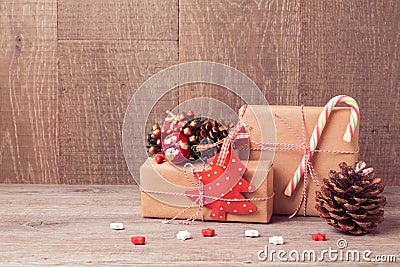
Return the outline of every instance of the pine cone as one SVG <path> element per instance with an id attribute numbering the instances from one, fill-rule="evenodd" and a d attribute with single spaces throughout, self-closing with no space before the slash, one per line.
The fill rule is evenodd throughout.
<path id="1" fill-rule="evenodd" d="M 320 191 L 316 191 L 316 209 L 320 212 L 320 216 L 330 225 L 341 231 L 356 235 L 365 234 L 373 231 L 378 227 L 376 226 L 384 220 L 384 213 L 383 208 L 386 203 L 386 198 L 380 194 L 384 191 L 384 186 L 380 178 L 375 178 L 375 172 L 373 168 L 366 168 L 366 162 L 360 161 L 355 163 L 355 167 L 349 166 L 344 162 L 339 165 L 340 169 L 339 173 L 331 169 L 329 175 L 329 179 L 324 178 Z"/>
<path id="2" fill-rule="evenodd" d="M 188 126 L 183 129 L 183 133 L 188 137 L 190 143 L 196 145 L 200 143 L 204 139 L 209 139 L 215 143 L 223 139 L 228 136 L 228 132 L 226 127 L 220 122 L 212 119 L 205 119 L 197 118 L 189 122 Z M 217 147 L 218 153 L 221 146 Z"/>

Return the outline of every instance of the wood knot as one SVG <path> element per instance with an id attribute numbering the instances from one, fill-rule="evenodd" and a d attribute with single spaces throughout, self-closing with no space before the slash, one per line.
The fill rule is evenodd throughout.
<path id="1" fill-rule="evenodd" d="M 17 35 L 16 40 L 15 50 L 18 52 L 21 52 L 22 48 L 22 46 L 23 36 L 21 35 Z"/>
<path id="2" fill-rule="evenodd" d="M 23 39 L 22 35 L 19 35 L 16 37 L 16 41 L 19 43 L 21 43 Z"/>

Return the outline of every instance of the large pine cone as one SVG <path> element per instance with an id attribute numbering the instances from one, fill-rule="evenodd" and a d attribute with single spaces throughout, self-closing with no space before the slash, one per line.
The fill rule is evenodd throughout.
<path id="1" fill-rule="evenodd" d="M 330 225 L 341 231 L 357 235 L 368 233 L 375 230 L 378 224 L 384 220 L 384 213 L 383 208 L 386 203 L 386 198 L 380 194 L 385 190 L 380 178 L 375 178 L 375 173 L 373 168 L 366 168 L 366 162 L 360 161 L 355 163 L 355 167 L 349 166 L 344 162 L 339 165 L 340 169 L 339 173 L 331 169 L 329 175 L 329 179 L 324 178 L 320 191 L 316 191 L 316 209 L 320 212 L 320 216 Z"/>

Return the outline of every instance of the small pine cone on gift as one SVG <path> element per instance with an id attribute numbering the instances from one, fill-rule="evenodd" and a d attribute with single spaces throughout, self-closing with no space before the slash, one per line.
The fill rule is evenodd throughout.
<path id="1" fill-rule="evenodd" d="M 196 118 L 192 120 L 182 129 L 181 133 L 188 137 L 190 144 L 199 144 L 202 140 L 207 138 L 215 143 L 223 139 L 228 136 L 228 132 L 226 127 L 220 122 L 212 119 Z"/>
<path id="2" fill-rule="evenodd" d="M 320 216 L 330 225 L 343 232 L 356 235 L 365 234 L 373 231 L 378 227 L 376 226 L 384 220 L 384 207 L 386 203 L 386 198 L 380 194 L 384 191 L 384 186 L 380 178 L 375 177 L 375 172 L 373 168 L 366 168 L 366 163 L 362 161 L 357 161 L 354 167 L 348 166 L 345 162 L 339 163 L 340 172 L 331 170 L 329 174 L 329 178 L 324 178 L 320 191 L 316 191 L 316 209 L 320 212 Z"/>
<path id="3" fill-rule="evenodd" d="M 204 139 L 208 139 L 214 142 L 215 143 L 223 139 L 228 136 L 228 131 L 226 127 L 220 122 L 216 120 L 210 119 L 206 119 L 202 121 L 198 130 L 199 142 L 200 142 Z M 221 146 L 220 144 L 217 148 L 218 152 L 219 152 Z"/>

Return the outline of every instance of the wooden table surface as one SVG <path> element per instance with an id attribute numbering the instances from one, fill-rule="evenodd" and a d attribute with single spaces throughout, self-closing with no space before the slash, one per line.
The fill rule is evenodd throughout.
<path id="1" fill-rule="evenodd" d="M 318 257 L 323 249 L 338 250 L 339 263 L 343 263 L 340 259 L 340 253 L 347 254 L 351 249 L 362 253 L 367 250 L 373 251 L 369 258 L 373 259 L 377 256 L 394 255 L 400 262 L 400 207 L 399 187 L 388 187 L 385 191 L 388 203 L 385 209 L 385 220 L 375 233 L 363 236 L 350 236 L 339 233 L 316 217 L 297 217 L 289 220 L 286 216 L 274 216 L 269 224 L 197 222 L 191 225 L 171 224 L 162 224 L 160 219 L 142 218 L 140 210 L 140 194 L 136 186 L 77 186 L 55 185 L 0 185 L 0 264 L 4 266 L 35 265 L 90 265 L 97 266 L 101 265 L 192 266 L 242 266 L 290 264 L 297 264 L 292 262 L 281 262 L 274 253 L 273 263 L 269 258 L 265 261 L 258 260 L 258 251 L 268 246 L 269 254 L 273 249 L 286 251 L 286 259 L 291 250 L 298 250 L 300 254 L 305 250 L 315 250 Z M 281 246 L 268 245 L 268 237 L 281 234 L 285 240 L 285 244 Z M 135 246 L 130 243 L 130 238 L 136 235 L 145 235 L 147 243 L 143 246 Z M 177 240 L 175 235 L 180 230 L 188 230 L 192 235 L 192 239 L 184 241 Z M 213 227 L 218 235 L 211 238 L 201 237 L 201 228 Z M 323 242 L 311 241 L 311 234 L 317 232 L 326 233 L 328 241 Z M 245 229 L 256 229 L 262 235 L 258 238 L 244 238 Z M 109 227 L 110 222 L 123 222 L 126 230 L 112 231 Z M 344 238 L 348 245 L 346 249 L 339 250 L 336 241 L 340 238 Z M 306 255 L 305 261 L 309 264 L 321 266 L 322 262 L 309 262 Z M 333 264 L 326 253 L 324 261 Z M 361 264 L 366 264 L 361 255 Z M 384 265 L 397 265 L 393 263 Z"/>

